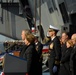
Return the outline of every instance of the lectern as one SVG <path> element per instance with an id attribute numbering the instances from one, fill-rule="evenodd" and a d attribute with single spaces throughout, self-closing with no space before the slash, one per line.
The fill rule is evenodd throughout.
<path id="1" fill-rule="evenodd" d="M 26 75 L 27 71 L 27 61 L 24 59 L 20 58 L 16 56 L 14 56 L 10 54 L 5 54 L 4 58 L 4 62 L 3 71 L 5 75 Z"/>

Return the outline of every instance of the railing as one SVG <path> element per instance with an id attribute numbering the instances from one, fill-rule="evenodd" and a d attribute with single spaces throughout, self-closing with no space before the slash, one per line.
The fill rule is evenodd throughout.
<path id="1" fill-rule="evenodd" d="M 19 3 L 19 0 L 1 0 L 2 3 Z"/>

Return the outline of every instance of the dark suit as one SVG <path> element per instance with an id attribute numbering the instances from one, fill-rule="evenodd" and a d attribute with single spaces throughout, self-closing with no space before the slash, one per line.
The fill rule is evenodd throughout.
<path id="1" fill-rule="evenodd" d="M 67 48 L 66 45 L 66 43 L 65 43 L 61 45 L 61 55 L 65 55 L 64 54 Z"/>
<path id="2" fill-rule="evenodd" d="M 23 56 L 22 57 L 27 60 L 27 67 L 28 75 L 37 75 L 38 74 L 38 70 L 39 60 L 38 62 L 39 58 L 39 57 L 35 48 L 35 45 L 33 44 L 28 45 L 30 46 L 24 47 L 25 51 L 24 53 L 23 51 Z"/>
<path id="3" fill-rule="evenodd" d="M 60 68 L 59 75 L 70 75 L 70 64 L 69 66 L 71 52 L 72 51 L 72 47 L 68 48 L 67 48 L 65 52 L 63 54 L 61 58 Z"/>
<path id="4" fill-rule="evenodd" d="M 41 42 L 40 43 L 39 41 L 35 43 L 36 49 L 37 53 L 38 51 L 39 59 L 39 72 L 40 74 L 38 75 L 42 75 L 42 50 L 43 46 Z"/>
<path id="5" fill-rule="evenodd" d="M 73 63 L 74 75 L 76 75 L 76 44 L 74 47 L 75 52 L 72 59 L 73 59 Z"/>
<path id="6" fill-rule="evenodd" d="M 35 43 L 37 53 L 38 52 L 40 58 L 42 54 L 42 50 L 43 46 L 42 43 L 38 41 L 39 42 Z"/>
<path id="7" fill-rule="evenodd" d="M 76 75 L 76 71 L 75 73 L 76 69 L 76 44 L 73 48 L 72 53 L 71 51 L 70 63 L 70 67 L 72 75 Z"/>
<path id="8" fill-rule="evenodd" d="M 59 40 L 57 36 L 52 40 L 51 41 L 49 45 L 49 53 L 48 62 L 49 72 L 50 70 L 50 75 L 54 75 L 53 70 L 54 65 L 56 65 L 58 68 L 59 64 L 55 63 L 55 61 L 59 62 L 60 61 L 61 49 L 61 45 Z M 50 46 L 52 43 L 53 45 L 53 47 L 51 49 Z M 58 74 L 57 72 L 56 75 Z"/>
<path id="9" fill-rule="evenodd" d="M 23 55 L 27 47 L 26 45 L 23 45 L 20 52 L 19 56 L 23 58 Z"/>

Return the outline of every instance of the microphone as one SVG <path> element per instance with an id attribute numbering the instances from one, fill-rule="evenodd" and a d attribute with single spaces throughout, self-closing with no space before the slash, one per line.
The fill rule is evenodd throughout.
<path id="1" fill-rule="evenodd" d="M 16 44 L 16 43 L 13 44 L 4 50 L 7 52 L 8 52 L 9 49 L 14 47 Z"/>

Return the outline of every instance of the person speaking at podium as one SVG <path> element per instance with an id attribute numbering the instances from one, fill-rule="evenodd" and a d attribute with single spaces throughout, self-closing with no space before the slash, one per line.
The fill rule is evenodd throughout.
<path id="1" fill-rule="evenodd" d="M 24 43 L 25 38 L 26 34 L 31 34 L 31 31 L 29 29 L 25 29 L 23 30 L 22 31 L 21 36 L 23 43 L 23 45 L 20 52 L 19 56 L 22 57 L 23 57 L 23 53 L 24 53 L 26 49 L 26 45 Z"/>
<path id="2" fill-rule="evenodd" d="M 35 42 L 34 44 L 35 38 L 35 36 L 33 34 L 29 33 L 27 34 L 25 34 L 25 38 L 24 42 L 26 47 L 24 53 L 23 51 L 22 58 L 23 58 L 27 60 L 27 69 L 28 75 L 39 75 L 38 72 L 39 58 L 38 54 L 35 48 Z"/>

